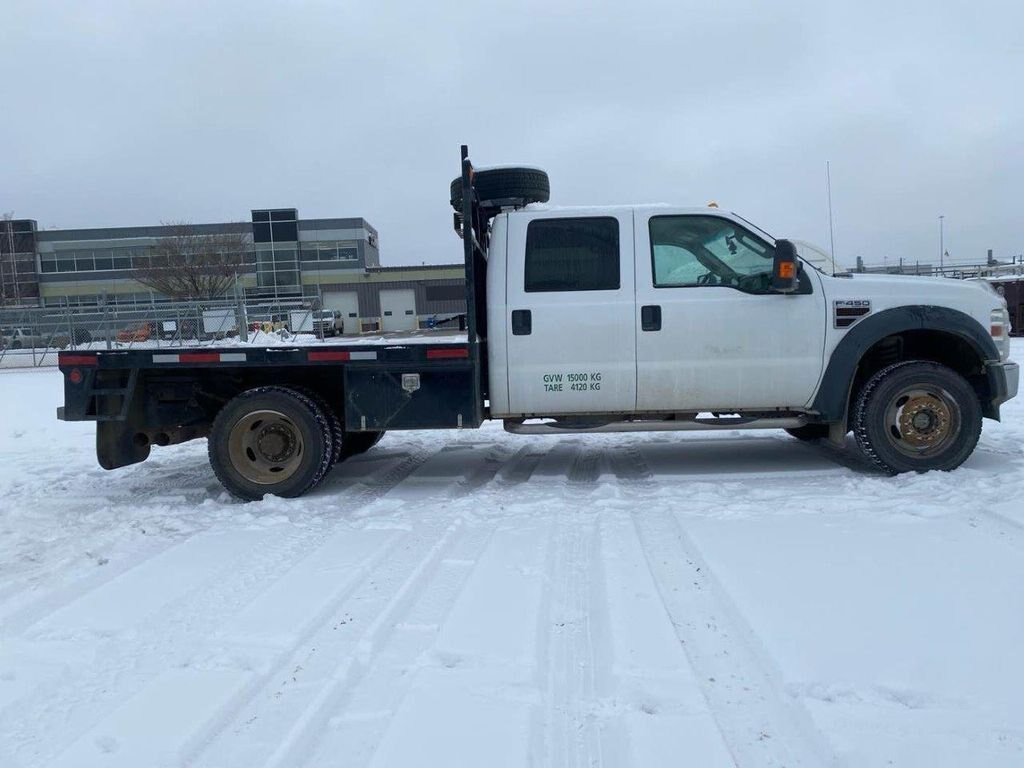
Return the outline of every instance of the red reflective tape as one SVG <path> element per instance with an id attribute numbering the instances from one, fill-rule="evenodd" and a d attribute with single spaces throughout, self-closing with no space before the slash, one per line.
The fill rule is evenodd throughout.
<path id="1" fill-rule="evenodd" d="M 179 356 L 179 363 L 213 363 L 220 362 L 220 353 L 181 353 Z"/>
<path id="2" fill-rule="evenodd" d="M 347 351 L 311 351 L 307 353 L 307 359 L 312 362 L 319 361 L 350 361 L 350 353 Z"/>
<path id="3" fill-rule="evenodd" d="M 469 350 L 466 348 L 439 348 L 437 349 L 428 349 L 426 353 L 427 359 L 442 359 L 465 358 L 469 358 Z"/>
<path id="4" fill-rule="evenodd" d="M 83 355 L 59 354 L 58 357 L 59 366 L 98 366 L 98 357 L 94 355 Z"/>

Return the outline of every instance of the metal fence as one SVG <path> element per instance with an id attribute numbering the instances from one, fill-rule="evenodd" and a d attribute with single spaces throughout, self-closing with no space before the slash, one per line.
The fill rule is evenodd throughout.
<path id="1" fill-rule="evenodd" d="M 58 351 L 65 349 L 118 349 L 175 347 L 216 345 L 232 339 L 244 343 L 260 332 L 286 336 L 300 332 L 314 334 L 320 338 L 332 331 L 330 324 L 316 320 L 320 302 L 315 298 L 246 303 L 222 300 L 199 302 L 154 302 L 150 304 L 6 308 L 0 309 L 0 367 L 24 367 L 56 365 Z"/>

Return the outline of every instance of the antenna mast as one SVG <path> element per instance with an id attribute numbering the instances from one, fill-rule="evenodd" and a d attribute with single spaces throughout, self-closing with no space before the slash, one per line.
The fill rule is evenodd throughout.
<path id="1" fill-rule="evenodd" d="M 830 254 L 833 260 L 833 271 L 835 274 L 836 265 L 834 245 L 834 235 L 833 216 L 831 190 L 830 169 L 830 162 L 826 160 L 827 195 L 830 236 Z"/>

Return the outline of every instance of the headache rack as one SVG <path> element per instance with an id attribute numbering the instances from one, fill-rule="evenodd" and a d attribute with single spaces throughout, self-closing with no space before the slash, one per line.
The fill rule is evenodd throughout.
<path id="1" fill-rule="evenodd" d="M 453 215 L 455 231 L 463 241 L 466 279 L 467 321 L 468 340 L 472 342 L 487 339 L 486 300 L 486 278 L 489 241 L 489 220 L 496 213 L 496 209 L 483 207 L 473 183 L 474 169 L 468 154 L 468 145 L 461 145 L 461 211 L 456 211 Z"/>

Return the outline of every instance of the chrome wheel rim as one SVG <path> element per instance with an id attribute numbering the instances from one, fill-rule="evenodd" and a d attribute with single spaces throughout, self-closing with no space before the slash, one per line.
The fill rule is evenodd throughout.
<path id="1" fill-rule="evenodd" d="M 252 411 L 238 420 L 231 429 L 228 440 L 228 451 L 232 465 L 247 481 L 262 485 L 270 485 L 283 482 L 295 474 L 302 462 L 304 443 L 299 429 L 284 413 L 271 410 Z"/>
<path id="2" fill-rule="evenodd" d="M 943 452 L 959 435 L 961 427 L 961 411 L 954 397 L 944 389 L 917 385 L 903 389 L 891 399 L 885 415 L 885 431 L 890 444 L 904 455 L 915 458 L 929 457 Z"/>

